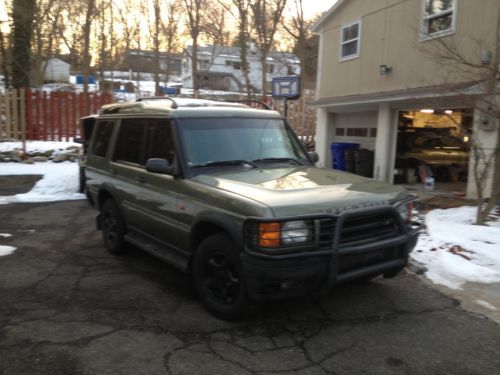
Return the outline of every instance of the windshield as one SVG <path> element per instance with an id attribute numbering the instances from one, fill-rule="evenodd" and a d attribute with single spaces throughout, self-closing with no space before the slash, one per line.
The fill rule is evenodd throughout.
<path id="1" fill-rule="evenodd" d="M 251 165 L 260 162 L 283 162 L 296 161 L 296 164 L 308 163 L 308 159 L 300 145 L 283 120 L 259 118 L 250 119 L 234 118 L 206 118 L 202 119 L 179 119 L 179 132 L 188 167 L 192 167 L 222 165 L 220 162 L 231 161 L 238 161 L 238 163 L 227 163 L 223 165 Z"/>

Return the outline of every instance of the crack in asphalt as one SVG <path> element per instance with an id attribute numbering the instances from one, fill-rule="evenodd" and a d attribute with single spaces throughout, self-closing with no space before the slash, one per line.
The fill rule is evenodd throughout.
<path id="1" fill-rule="evenodd" d="M 34 268 L 40 258 L 47 269 L 29 284 L 1 290 L 3 304 L 0 308 L 0 356 L 12 353 L 36 352 L 42 358 L 56 348 L 71 357 L 78 358 L 82 349 L 99 348 L 118 337 L 135 338 L 150 334 L 172 344 L 173 349 L 162 351 L 161 368 L 150 372 L 174 374 L 187 368 L 209 373 L 225 366 L 237 373 L 266 374 L 315 373 L 337 374 L 331 362 L 361 348 L 363 344 L 349 339 L 362 331 L 377 333 L 376 324 L 384 324 L 388 327 L 410 324 L 418 317 L 422 317 L 421 321 L 432 322 L 443 316 L 462 317 L 459 322 L 479 320 L 478 318 L 464 311 L 459 302 L 436 292 L 431 296 L 425 296 L 429 288 L 423 285 L 419 291 L 422 305 L 412 304 L 406 309 L 404 294 L 419 282 L 414 275 L 406 274 L 387 282 L 389 292 L 381 293 L 388 303 L 395 297 L 396 302 L 377 311 L 378 308 L 363 310 L 378 295 L 368 296 L 372 291 L 357 287 L 354 292 L 361 291 L 359 307 L 350 290 L 341 290 L 334 298 L 339 298 L 339 304 L 349 304 L 356 311 L 351 316 L 348 309 L 330 305 L 332 299 L 313 296 L 292 303 L 292 308 L 275 304 L 258 310 L 245 320 L 234 323 L 217 321 L 203 310 L 201 303 L 195 302 L 189 290 L 185 276 L 141 253 L 133 253 L 131 258 L 117 258 L 105 253 L 97 233 L 91 230 L 85 218 L 90 215 L 87 207 L 73 203 L 74 208 L 66 219 L 70 224 L 63 228 L 58 225 L 39 225 L 33 236 L 23 242 L 36 244 L 37 253 L 29 254 L 22 247 L 10 259 L 10 264 L 17 259 Z M 411 362 L 402 360 L 394 353 L 387 353 L 385 366 L 412 368 Z M 87 372 L 98 373 L 112 370 L 95 363 L 78 364 Z M 483 349 L 481 355 L 489 355 L 492 366 L 499 362 L 493 349 Z M 488 340 L 489 348 L 500 342 L 499 335 L 493 334 Z M 138 346 L 138 358 L 145 357 L 150 348 Z M 54 235 L 46 237 L 39 228 L 52 228 Z M 9 362 L 0 363 L 0 373 L 8 371 Z M 14 215 L 30 215 L 30 210 L 22 208 Z M 408 284 L 407 289 L 391 288 L 396 283 Z M 373 291 L 384 290 L 383 280 Z M 441 302 L 431 303 L 432 298 L 439 298 Z M 52 208 L 54 204 L 36 207 Z M 68 340 L 55 339 L 67 335 Z M 120 350 L 120 342 L 116 342 L 116 350 Z M 106 339 L 103 343 L 96 344 L 97 340 Z M 0 279 L 3 269 L 0 261 Z M 47 261 L 56 263 L 49 267 Z"/>

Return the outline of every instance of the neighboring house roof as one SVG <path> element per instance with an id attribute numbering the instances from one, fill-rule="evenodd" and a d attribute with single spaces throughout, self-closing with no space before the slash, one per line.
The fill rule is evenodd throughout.
<path id="1" fill-rule="evenodd" d="M 143 50 L 131 49 L 126 52 L 127 56 L 137 56 L 151 58 L 155 57 L 155 52 L 153 51 L 147 50 Z M 183 55 L 178 53 L 171 53 L 169 54 L 165 52 L 160 52 L 159 54 L 160 58 L 168 58 L 173 59 L 178 58 L 182 58 Z"/>
<path id="2" fill-rule="evenodd" d="M 62 64 L 70 66 L 70 65 L 72 65 L 67 62 L 59 58 L 55 57 L 51 58 L 49 58 L 45 63 L 57 62 L 55 61 L 62 63 Z"/>
<path id="3" fill-rule="evenodd" d="M 322 16 L 319 19 L 312 27 L 312 31 L 316 33 L 320 31 L 323 25 L 326 21 L 328 21 L 338 8 L 348 1 L 349 0 L 338 0 L 328 11 L 324 12 Z"/>
<path id="4" fill-rule="evenodd" d="M 208 46 L 198 46 L 198 55 L 205 55 L 214 56 L 225 57 L 223 56 L 230 57 L 240 59 L 241 55 L 241 47 L 234 47 L 214 45 L 210 45 Z M 299 58 L 295 54 L 287 52 L 272 51 L 267 55 L 268 59 L 290 63 L 299 64 L 300 62 Z M 260 58 L 260 53 L 257 49 L 255 52 L 251 52 L 251 47 L 248 50 L 248 58 Z M 187 46 L 186 50 L 190 51 L 192 50 L 192 46 Z"/>

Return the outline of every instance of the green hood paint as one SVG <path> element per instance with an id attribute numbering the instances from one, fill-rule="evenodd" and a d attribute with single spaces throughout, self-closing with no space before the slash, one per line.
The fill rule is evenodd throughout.
<path id="1" fill-rule="evenodd" d="M 248 169 L 241 171 L 199 175 L 192 180 L 253 199 L 271 208 L 276 216 L 285 216 L 324 213 L 337 213 L 345 210 L 363 207 L 393 204 L 409 196 L 408 192 L 403 188 L 344 172 L 333 170 L 311 167 L 296 167 L 292 168 L 262 169 Z"/>

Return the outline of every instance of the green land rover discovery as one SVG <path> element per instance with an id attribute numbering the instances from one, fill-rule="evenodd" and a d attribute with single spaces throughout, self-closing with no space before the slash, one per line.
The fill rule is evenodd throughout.
<path id="1" fill-rule="evenodd" d="M 283 117 L 275 111 L 252 108 L 242 104 L 202 100 L 162 98 L 103 106 L 96 117 L 87 151 L 85 179 L 88 196 L 98 210 L 97 225 L 102 232 L 105 246 L 112 254 L 121 255 L 130 243 L 186 272 L 207 309 L 216 316 L 225 319 L 235 319 L 244 312 L 248 302 L 291 297 L 328 289 L 338 283 L 356 280 L 368 280 L 379 275 L 394 278 L 405 266 L 418 237 L 418 225 L 411 222 L 412 195 L 401 188 L 344 172 L 314 167 L 317 155 L 306 151 Z"/>

